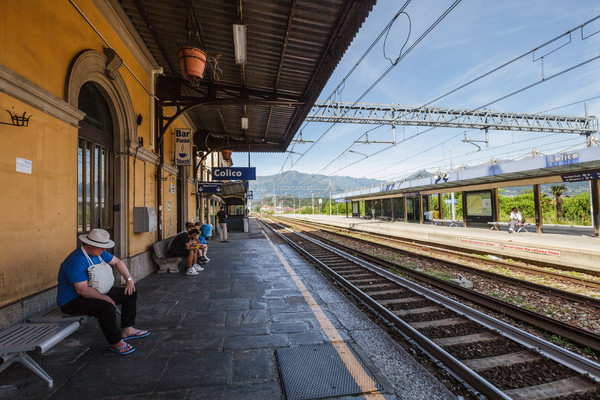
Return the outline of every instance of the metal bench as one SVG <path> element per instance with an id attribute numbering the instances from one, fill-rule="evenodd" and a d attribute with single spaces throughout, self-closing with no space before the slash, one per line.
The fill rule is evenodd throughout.
<path id="1" fill-rule="evenodd" d="M 490 230 L 500 230 L 500 227 L 503 226 L 509 227 L 511 223 L 507 222 L 501 222 L 495 221 L 497 222 L 488 222 L 489 226 L 490 224 L 491 226 Z M 525 228 L 527 227 L 531 227 L 533 225 L 529 223 L 524 223 L 520 225 L 517 225 L 518 229 L 515 231 L 518 233 L 522 231 L 527 232 L 529 231 Z"/>
<path id="2" fill-rule="evenodd" d="M 153 244 L 153 251 L 152 258 L 157 264 L 159 268 L 158 273 L 175 272 L 175 273 L 179 272 L 178 266 L 182 261 L 184 257 L 172 257 L 168 256 L 167 251 L 168 244 L 171 242 L 172 238 L 168 238 L 160 241 Z"/>
<path id="3" fill-rule="evenodd" d="M 459 225 L 457 224 L 458 220 L 454 220 L 438 219 L 433 219 L 431 220 L 433 225 L 437 225 L 444 226 L 444 223 L 448 223 L 449 225 L 449 227 L 458 227 Z"/>
<path id="4" fill-rule="evenodd" d="M 25 321 L 31 323 L 52 323 L 67 322 L 76 321 L 82 323 L 86 322 L 89 317 L 86 315 L 71 315 L 65 314 L 61 311 L 59 307 L 55 305 L 55 306 L 45 310 L 26 319 Z"/>
<path id="5" fill-rule="evenodd" d="M 81 322 L 75 321 L 67 321 L 69 322 L 51 323 L 21 323 L 0 332 L 0 358 L 4 361 L 0 366 L 0 372 L 4 371 L 9 366 L 16 362 L 28 368 L 47 382 L 49 387 L 53 387 L 53 380 L 26 352 L 39 349 L 42 354 L 68 336 L 79 328 Z"/>

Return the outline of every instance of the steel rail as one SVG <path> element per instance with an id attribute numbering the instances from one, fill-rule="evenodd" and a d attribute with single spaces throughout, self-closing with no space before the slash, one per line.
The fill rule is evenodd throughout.
<path id="1" fill-rule="evenodd" d="M 548 271 L 543 267 L 569 271 L 564 265 L 561 265 L 511 256 L 511 259 L 533 265 L 537 265 L 537 267 L 522 266 L 507 262 L 502 259 L 496 260 L 486 259 L 468 254 L 460 250 L 462 248 L 458 246 L 446 245 L 438 245 L 434 246 L 427 242 L 417 239 L 406 239 L 396 236 L 362 231 L 350 228 L 342 228 L 313 222 L 284 219 L 285 223 L 302 225 L 310 227 L 318 227 L 318 228 L 334 234 L 343 235 L 336 231 L 345 231 L 349 233 L 358 233 L 365 236 L 389 240 L 404 245 L 424 248 L 428 250 L 438 251 L 467 258 L 473 261 L 484 262 L 499 264 L 514 270 L 531 273 L 542 273 L 564 280 L 579 284 L 583 286 L 596 289 L 600 289 L 600 281 L 585 278 L 566 275 L 558 272 Z M 490 251 L 479 251 L 472 249 L 468 249 L 472 253 L 483 255 L 496 255 L 500 257 L 506 256 Z M 371 242 L 378 246 L 387 247 L 392 250 L 397 250 L 409 252 L 411 251 L 394 247 L 375 242 Z"/>
<path id="2" fill-rule="evenodd" d="M 522 345 L 595 380 L 600 383 L 600 365 L 567 350 L 521 330 L 437 293 L 408 280 L 400 277 L 388 271 L 354 256 L 302 234 L 293 231 L 293 233 L 356 264 L 365 268 L 374 273 L 403 286 L 407 287 L 432 301 L 442 305 L 457 313 L 485 326 Z M 349 288 L 354 295 L 355 291 L 362 293 L 358 296 L 362 300 L 367 299 L 370 306 L 374 300 L 347 281 L 343 285 Z M 280 233 L 275 232 L 294 248 L 299 249 L 297 245 Z M 324 264 L 308 253 L 308 258 L 320 265 Z M 423 343 L 436 354 L 439 350 L 434 347 L 429 347 L 427 340 Z M 412 334 L 413 328 L 409 329 L 402 329 L 403 332 Z M 383 315 L 387 315 L 389 311 L 385 308 L 381 310 Z M 461 377 L 470 384 L 469 376 Z M 560 323 L 554 320 L 550 321 L 555 325 Z M 307 254 L 303 249 L 300 253 Z M 381 307 L 375 307 L 378 312 Z M 327 272 L 332 268 L 326 267 Z M 433 281 L 438 280 L 429 276 Z M 455 365 L 451 359 L 451 365 Z M 406 325 L 402 320 L 402 325 Z"/>
<path id="3" fill-rule="evenodd" d="M 283 235 L 275 230 L 271 229 L 278 236 L 303 256 L 323 270 L 327 273 L 353 295 L 365 303 L 366 305 L 392 324 L 407 338 L 418 345 L 429 357 L 442 363 L 454 376 L 491 400 L 509 400 L 512 399 L 471 369 L 466 366 L 457 359 L 448 353 L 425 336 L 420 333 L 340 275 L 311 254 Z M 294 233 L 316 244 L 314 239 L 305 236 L 294 231 Z"/>
<path id="4" fill-rule="evenodd" d="M 358 259 L 363 259 L 375 264 L 384 266 L 388 268 L 402 268 L 402 273 L 437 288 L 496 312 L 501 313 L 513 319 L 518 320 L 573 341 L 573 342 L 596 351 L 600 351 L 600 336 L 578 327 L 560 322 L 554 319 L 533 312 L 481 293 L 452 284 L 430 275 L 403 267 L 399 265 L 370 255 L 349 247 L 320 238 L 317 240 L 326 242 L 330 246 L 341 251 L 350 251 L 354 254 L 359 255 Z M 433 259 L 438 262 L 450 263 L 449 261 Z"/>
<path id="5" fill-rule="evenodd" d="M 416 253 L 378 243 L 367 241 L 369 245 L 375 246 L 386 250 L 407 253 L 412 256 L 426 259 L 435 262 L 447 264 L 453 268 L 460 269 L 461 271 L 481 275 L 487 278 L 499 280 L 514 285 L 559 297 L 569 301 L 578 302 L 600 309 L 600 300 L 591 297 L 541 284 L 520 279 L 509 276 L 464 265 L 457 262 L 439 258 L 433 256 Z M 408 269 L 402 265 L 397 264 L 371 255 L 362 251 L 353 249 L 355 253 L 360 254 L 361 258 L 368 259 L 373 262 L 381 263 L 383 262 L 390 264 L 388 265 Z M 341 245 L 328 239 L 321 238 L 330 245 L 348 249 L 348 246 Z M 360 240 L 362 239 L 351 238 L 354 240 Z M 481 261 L 480 258 L 475 260 Z M 494 261 L 486 261 L 491 263 Z"/>

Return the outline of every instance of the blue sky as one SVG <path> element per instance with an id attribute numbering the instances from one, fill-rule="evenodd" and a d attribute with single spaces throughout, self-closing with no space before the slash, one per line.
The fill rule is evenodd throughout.
<path id="1" fill-rule="evenodd" d="M 600 15 L 600 2 L 591 0 L 463 0 L 364 97 L 360 102 L 421 106 L 481 75 Z M 303 140 L 315 140 L 324 135 L 317 144 L 296 144 L 292 150 L 303 155 L 283 153 L 251 154 L 251 163 L 259 176 L 275 174 L 293 169 L 304 173 L 360 177 L 395 181 L 421 169 L 447 171 L 463 164 L 473 166 L 487 162 L 493 157 L 500 159 L 516 159 L 535 149 L 544 154 L 552 154 L 585 143 L 580 135 L 494 131 L 489 131 L 489 148 L 480 142 L 481 152 L 474 144 L 463 143 L 465 129 L 445 128 L 410 127 L 396 126 L 397 145 L 375 144 L 354 144 L 352 152 L 344 151 L 368 131 L 370 141 L 392 141 L 391 127 L 374 125 L 338 124 L 325 133 L 331 124 L 311 122 L 302 129 Z M 546 78 L 600 55 L 600 29 L 600 19 L 585 26 L 583 31 L 576 29 L 568 36 L 528 56 L 475 83 L 429 105 L 440 107 L 476 109 L 493 101 L 488 110 L 584 116 L 584 100 L 589 99 L 589 114 L 600 116 L 600 59 L 551 79 Z M 401 50 L 405 51 L 455 2 L 451 0 L 413 0 L 396 20 L 389 32 L 385 44 L 385 54 L 394 60 Z M 330 95 L 404 3 L 405 1 L 379 0 L 318 99 L 324 100 Z M 392 65 L 384 56 L 384 42 L 383 38 L 346 81 L 336 98 L 348 102 L 355 102 Z M 543 83 L 500 101 L 496 100 L 543 79 Z M 484 140 L 484 132 L 469 129 L 466 133 L 469 139 Z M 244 159 L 245 165 L 247 154 L 236 153 L 233 161 Z"/>

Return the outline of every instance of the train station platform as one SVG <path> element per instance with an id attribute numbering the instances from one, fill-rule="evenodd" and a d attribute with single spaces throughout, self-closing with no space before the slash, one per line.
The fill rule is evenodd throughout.
<path id="1" fill-rule="evenodd" d="M 535 233 L 535 227 L 528 232 L 509 233 L 506 227 L 501 230 L 491 230 L 485 227 L 440 226 L 428 223 L 424 224 L 361 219 L 342 216 L 328 215 L 294 214 L 277 215 L 288 218 L 317 222 L 341 228 L 349 228 L 371 233 L 391 235 L 403 238 L 456 247 L 457 246 L 479 252 L 485 252 L 507 259 L 514 257 L 557 265 L 561 265 L 573 270 L 600 276 L 600 239 L 587 235 L 560 234 L 554 233 Z"/>
<path id="2" fill-rule="evenodd" d="M 250 218 L 250 233 L 230 232 L 230 243 L 209 240 L 209 262 L 198 276 L 187 276 L 182 273 L 152 274 L 136 283 L 138 306 L 137 328 L 150 330 L 151 335 L 130 342 L 136 351 L 123 357 L 110 352 L 96 321 L 91 318 L 71 335 L 43 354 L 29 353 L 54 378 L 54 387 L 49 388 L 44 381 L 20 365 L 14 364 L 0 374 L 0 399 L 221 399 L 250 400 L 291 399 L 338 399 L 436 400 L 456 398 L 374 323 L 367 318 L 310 265 L 286 245 L 265 236 L 257 222 Z"/>

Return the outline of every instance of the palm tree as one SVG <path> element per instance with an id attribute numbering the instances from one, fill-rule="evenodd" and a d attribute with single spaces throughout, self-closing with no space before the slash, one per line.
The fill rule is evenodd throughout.
<path id="1" fill-rule="evenodd" d="M 562 217 L 562 205 L 563 201 L 562 199 L 562 195 L 566 188 L 565 185 L 552 185 L 551 188 L 554 197 L 555 197 L 556 201 L 556 205 L 557 219 L 561 219 Z"/>

